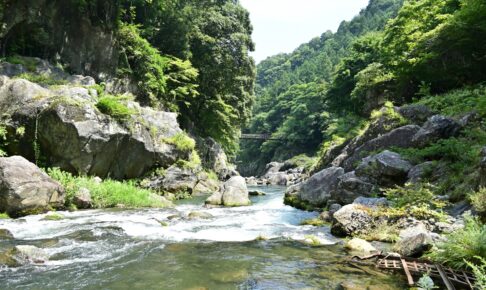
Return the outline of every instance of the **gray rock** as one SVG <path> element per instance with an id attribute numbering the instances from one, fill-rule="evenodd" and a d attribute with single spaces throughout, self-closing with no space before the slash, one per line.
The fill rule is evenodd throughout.
<path id="1" fill-rule="evenodd" d="M 19 245 L 14 248 L 13 253 L 13 254 L 15 258 L 19 263 L 23 265 L 31 263 L 38 264 L 42 264 L 48 261 L 49 257 L 45 250 L 29 245 Z"/>
<path id="2" fill-rule="evenodd" d="M 195 187 L 198 182 L 198 178 L 196 174 L 191 169 L 181 168 L 175 165 L 173 165 L 166 170 L 163 176 L 156 177 L 150 181 L 147 185 L 148 188 L 158 191 L 163 191 L 173 193 L 188 192 L 186 193 L 192 194 Z"/>
<path id="3" fill-rule="evenodd" d="M 357 234 L 362 233 L 370 229 L 373 223 L 373 219 L 370 215 L 370 209 L 365 206 L 357 204 L 350 204 L 343 207 L 339 210 L 333 215 L 333 222 L 331 228 L 331 233 L 337 236 L 349 236 Z"/>
<path id="4" fill-rule="evenodd" d="M 415 144 L 412 139 L 419 131 L 420 127 L 416 125 L 409 125 L 397 128 L 385 134 L 375 138 L 365 143 L 356 149 L 346 158 L 341 163 L 343 168 L 347 171 L 352 171 L 355 167 L 358 162 L 370 152 L 374 152 L 382 150 L 393 147 L 406 148 L 413 147 Z"/>
<path id="5" fill-rule="evenodd" d="M 414 123 L 415 124 L 422 125 L 430 117 L 434 114 L 427 106 L 418 104 L 412 104 L 410 105 L 406 105 L 399 108 L 398 109 L 398 113 L 399 113 L 408 120 Z"/>
<path id="6" fill-rule="evenodd" d="M 370 156 L 362 160 L 361 164 L 356 168 L 356 175 L 359 176 L 370 177 L 376 180 L 380 185 L 387 186 L 392 186 L 398 183 L 403 183 L 406 179 L 408 173 L 411 169 L 413 167 L 411 163 L 403 159 L 401 155 L 397 153 L 386 150 L 374 156 Z"/>
<path id="7" fill-rule="evenodd" d="M 331 197 L 335 200 L 342 204 L 349 204 L 353 202 L 357 197 L 364 196 L 371 196 L 377 189 L 375 185 L 364 180 L 366 178 L 361 178 L 357 177 L 354 171 L 353 172 L 349 172 L 343 175 L 338 178 L 339 181 L 336 190 L 332 192 Z"/>
<path id="8" fill-rule="evenodd" d="M 329 212 L 331 216 L 336 212 L 342 208 L 343 207 L 339 204 L 333 203 L 335 204 L 331 204 L 329 207 Z"/>
<path id="9" fill-rule="evenodd" d="M 345 243 L 345 248 L 346 248 L 352 251 L 367 254 L 377 251 L 375 247 L 373 246 L 368 242 L 362 239 L 356 238 L 354 238 Z"/>
<path id="10" fill-rule="evenodd" d="M 223 184 L 219 192 L 213 194 L 206 200 L 206 204 L 213 205 L 236 206 L 246 206 L 251 204 L 251 201 L 249 199 L 249 193 L 244 178 L 240 176 L 236 176 L 231 178 Z"/>
<path id="11" fill-rule="evenodd" d="M 199 179 L 198 183 L 197 183 L 192 192 L 192 196 L 197 196 L 209 194 L 219 191 L 220 185 L 218 181 L 210 179 Z"/>
<path id="12" fill-rule="evenodd" d="M 313 206 L 320 207 L 324 207 L 328 201 L 331 197 L 331 193 L 336 190 L 339 180 L 340 176 L 344 175 L 344 170 L 339 167 L 333 167 L 322 170 L 309 178 L 309 179 L 301 184 L 298 190 L 298 197 L 299 199 L 308 203 Z"/>
<path id="13" fill-rule="evenodd" d="M 389 205 L 389 203 L 387 199 L 385 198 L 371 198 L 359 197 L 353 201 L 353 204 L 356 204 L 365 206 L 371 208 L 384 207 L 388 207 Z"/>
<path id="14" fill-rule="evenodd" d="M 469 113 L 468 113 L 462 117 L 460 119 L 458 122 L 462 127 L 465 127 L 470 125 L 471 124 L 476 122 L 481 119 L 480 115 L 476 112 L 471 112 Z"/>
<path id="15" fill-rule="evenodd" d="M 412 167 L 408 174 L 408 182 L 411 183 L 418 183 L 422 181 L 426 176 L 432 172 L 433 167 L 434 163 L 430 161 L 429 162 L 425 162 Z"/>
<path id="16" fill-rule="evenodd" d="M 92 207 L 93 205 L 90 191 L 86 188 L 80 188 L 76 194 L 74 196 L 72 201 L 75 206 L 79 209 L 87 209 Z"/>
<path id="17" fill-rule="evenodd" d="M 25 127 L 25 134 L 16 147 L 9 147 L 9 154 L 27 156 L 30 160 L 34 158 L 33 145 L 34 141 L 38 143 L 43 155 L 47 157 L 50 166 L 55 166 L 67 171 L 83 175 L 93 175 L 118 179 L 140 177 L 155 167 L 169 167 L 179 159 L 187 160 L 190 153 L 164 141 L 183 131 L 179 127 L 176 113 L 162 112 L 140 106 L 134 102 L 127 101 L 126 105 L 135 112 L 125 123 L 103 114 L 95 108 L 95 99 L 91 100 L 85 88 L 62 89 L 70 93 L 68 97 L 57 94 L 55 90 L 43 88 L 26 80 L 8 78 L 4 76 L 0 78 L 0 111 L 12 116 L 7 128 L 13 132 L 20 127 Z"/>
<path id="18" fill-rule="evenodd" d="M 410 221 L 406 223 L 407 227 L 400 231 L 399 236 L 400 240 L 395 246 L 397 250 L 401 255 L 411 257 L 418 257 L 430 249 L 433 245 L 433 241 L 432 237 L 425 224 L 421 222 L 414 221 Z"/>
<path id="19" fill-rule="evenodd" d="M 276 162 L 272 162 L 267 164 L 265 169 L 265 173 L 263 176 L 264 178 L 268 178 L 272 175 L 276 173 L 280 172 L 280 170 L 284 165 L 284 163 Z"/>
<path id="20" fill-rule="evenodd" d="M 258 181 L 256 177 L 249 177 L 245 178 L 245 179 L 248 186 L 254 186 L 258 185 Z"/>
<path id="21" fill-rule="evenodd" d="M 11 232 L 6 229 L 0 229 L 0 240 L 10 240 L 14 238 L 14 237 Z"/>
<path id="22" fill-rule="evenodd" d="M 0 212 L 6 212 L 13 217 L 17 217 L 32 213 L 47 212 L 51 207 L 56 208 L 61 208 L 64 204 L 65 192 L 61 185 L 52 179 L 35 165 L 19 155 L 6 158 L 0 158 Z"/>
<path id="23" fill-rule="evenodd" d="M 290 180 L 291 179 L 287 173 L 283 172 L 279 172 L 275 173 L 267 173 L 266 176 L 268 180 L 268 182 L 272 185 L 277 185 L 286 186 Z"/>
<path id="24" fill-rule="evenodd" d="M 456 136 L 459 134 L 462 129 L 462 126 L 452 118 L 447 117 L 439 115 L 436 115 L 429 118 L 422 128 L 414 135 L 412 139 L 413 143 L 420 147 L 424 147 L 440 139 L 445 139 Z"/>
<path id="25" fill-rule="evenodd" d="M 197 211 L 195 212 L 190 212 L 188 216 L 188 217 L 190 220 L 199 219 L 210 219 L 214 217 L 210 214 L 206 212 L 203 212 Z"/>
<path id="26" fill-rule="evenodd" d="M 197 149 L 201 159 L 203 167 L 213 170 L 218 176 L 222 180 L 226 180 L 233 176 L 238 176 L 232 171 L 236 171 L 235 170 L 234 166 L 229 163 L 227 156 L 224 151 L 221 145 L 212 138 L 199 138 L 197 144 Z"/>

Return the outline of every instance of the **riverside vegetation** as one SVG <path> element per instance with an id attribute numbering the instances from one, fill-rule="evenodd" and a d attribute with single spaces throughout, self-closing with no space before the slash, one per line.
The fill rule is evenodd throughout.
<path id="1" fill-rule="evenodd" d="M 297 233 L 303 242 L 313 246 L 306 251 L 321 253 L 323 240 L 335 243 L 335 237 L 327 236 L 322 229 L 328 227 L 334 236 L 354 238 L 346 247 L 364 252 L 375 249 L 365 241 L 392 243 L 391 249 L 404 256 L 421 257 L 475 273 L 477 289 L 485 288 L 486 222 L 486 4 L 479 0 L 372 0 L 352 21 L 342 23 L 336 33 L 326 32 L 288 54 L 273 55 L 256 66 L 248 53 L 254 49 L 249 13 L 235 0 L 114 1 L 88 0 L 51 1 L 35 0 L 20 1 L 0 0 L 0 52 L 0 221 L 17 225 L 8 219 L 67 209 L 72 213 L 47 213 L 39 221 L 27 216 L 28 222 L 70 223 L 71 219 L 84 219 L 86 214 L 75 210 L 117 208 L 113 213 L 127 223 L 140 219 L 154 233 L 164 228 L 164 236 L 172 236 L 179 223 L 192 229 L 185 236 L 199 234 L 219 242 L 217 233 L 200 231 L 199 219 L 220 222 L 209 212 L 186 212 L 174 205 L 181 199 L 206 200 L 205 209 L 222 205 L 231 206 L 221 211 L 236 220 L 243 217 L 242 228 L 250 227 L 246 214 L 233 206 L 249 206 L 251 212 L 262 214 L 261 199 L 269 208 L 264 226 L 273 225 L 274 215 L 301 227 Z M 251 199 L 246 185 L 236 169 L 245 176 L 247 185 L 286 185 L 285 203 L 301 210 L 319 211 L 321 216 L 276 205 L 275 193 L 255 190 Z M 19 247 L 7 253 L 23 252 L 24 261 L 0 253 L 0 264 L 19 265 L 48 259 L 43 251 Z M 288 238 L 288 225 L 279 220 L 274 230 L 242 239 L 271 244 L 274 236 Z M 223 283 L 255 283 L 244 269 L 217 281 Z M 238 141 L 239 133 L 269 133 L 274 139 L 265 141 Z M 105 238 L 119 235 L 118 224 L 99 229 Z M 110 212 L 92 213 L 100 223 L 113 219 Z M 234 249 L 245 255 L 253 246 L 239 245 Z M 301 250 L 284 245 L 286 256 Z M 321 281 L 315 287 L 336 287 L 334 280 L 324 286 Z M 123 238 L 119 241 L 126 247 L 132 240 Z M 284 287 L 310 286 L 301 282 Z M 181 244 L 183 248 L 194 250 L 197 246 Z M 294 221 L 289 213 L 306 219 Z M 129 225 L 124 232 L 134 234 Z"/>

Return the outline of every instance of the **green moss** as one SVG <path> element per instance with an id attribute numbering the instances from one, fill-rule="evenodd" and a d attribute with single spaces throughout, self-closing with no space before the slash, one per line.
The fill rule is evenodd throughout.
<path id="1" fill-rule="evenodd" d="M 63 220 L 64 218 L 64 216 L 60 214 L 56 213 L 52 213 L 47 215 L 43 218 L 43 220 L 50 221 L 56 221 Z"/>
<path id="2" fill-rule="evenodd" d="M 162 141 L 169 144 L 175 145 L 178 150 L 185 152 L 193 151 L 195 148 L 196 143 L 194 139 L 190 138 L 185 132 L 180 132 L 169 138 L 163 138 Z"/>
<path id="3" fill-rule="evenodd" d="M 14 77 L 16 78 L 25 79 L 31 82 L 47 86 L 64 85 L 68 83 L 66 80 L 59 79 L 55 79 L 50 76 L 46 74 L 25 73 L 24 73 Z"/>
<path id="4" fill-rule="evenodd" d="M 397 242 L 399 238 L 399 227 L 395 224 L 391 224 L 386 221 L 378 221 L 373 224 L 371 228 L 366 231 L 359 234 L 356 237 L 369 241 L 393 242 Z"/>
<path id="5" fill-rule="evenodd" d="M 326 225 L 326 222 L 318 218 L 313 218 L 315 219 L 310 219 L 304 220 L 299 224 L 302 225 L 306 225 L 317 226 L 317 227 Z"/>
<path id="6" fill-rule="evenodd" d="M 70 205 L 75 194 L 82 188 L 86 188 L 90 191 L 94 208 L 110 208 L 122 205 L 129 208 L 135 208 L 152 207 L 156 208 L 169 206 L 169 204 L 163 202 L 156 198 L 156 194 L 148 190 L 139 188 L 134 181 L 123 181 L 123 182 L 106 179 L 100 183 L 96 182 L 90 177 L 76 177 L 68 173 L 62 171 L 56 168 L 47 169 L 47 173 L 54 179 L 60 182 L 66 190 L 66 205 Z"/>
<path id="7" fill-rule="evenodd" d="M 0 219 L 10 219 L 10 216 L 6 213 L 0 213 Z"/>
<path id="8" fill-rule="evenodd" d="M 32 58 L 22 57 L 17 55 L 13 55 L 6 58 L 6 61 L 13 64 L 19 64 L 25 67 L 28 71 L 33 72 L 36 70 L 38 63 L 38 61 Z"/>
<path id="9" fill-rule="evenodd" d="M 287 205 L 294 207 L 298 209 L 309 211 L 311 211 L 315 209 L 315 207 L 311 206 L 308 202 L 301 200 L 296 196 L 294 195 L 286 195 L 284 198 L 284 204 Z"/>
<path id="10" fill-rule="evenodd" d="M 485 220 L 486 222 L 486 188 L 482 188 L 476 192 L 472 193 L 469 197 L 470 200 L 475 210 L 484 222 Z"/>
<path id="11" fill-rule="evenodd" d="M 125 121 L 130 118 L 130 116 L 136 113 L 135 110 L 130 109 L 122 102 L 123 98 L 118 96 L 108 95 L 102 95 L 99 99 L 96 106 L 101 113 L 108 115 L 114 118 L 119 121 Z"/>

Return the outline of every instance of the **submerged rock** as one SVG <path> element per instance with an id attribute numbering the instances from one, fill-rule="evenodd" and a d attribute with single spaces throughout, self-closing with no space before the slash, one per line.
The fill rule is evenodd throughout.
<path id="1" fill-rule="evenodd" d="M 19 245 L 14 247 L 14 248 L 0 254 L 0 265 L 5 265 L 9 267 L 18 267 L 29 264 L 42 264 L 48 261 L 49 257 L 45 250 L 29 245 Z"/>
<path id="2" fill-rule="evenodd" d="M 373 246 L 368 242 L 362 239 L 356 238 L 354 238 L 345 243 L 345 248 L 346 248 L 352 251 L 359 252 L 366 254 L 368 254 L 377 251 L 375 247 Z"/>
<path id="3" fill-rule="evenodd" d="M 9 240 L 14 238 L 14 237 L 11 232 L 6 229 L 0 229 L 0 240 Z"/>
<path id="4" fill-rule="evenodd" d="M 196 212 L 191 212 L 188 214 L 188 218 L 192 220 L 193 219 L 210 219 L 214 216 L 206 212 L 194 211 Z"/>
<path id="5" fill-rule="evenodd" d="M 53 208 L 61 208 L 64 204 L 65 192 L 61 185 L 52 179 L 35 165 L 19 155 L 6 158 L 0 158 L 0 212 L 7 212 L 10 216 L 15 217 L 23 216 L 28 214 L 45 212 Z"/>
<path id="6" fill-rule="evenodd" d="M 250 196 L 265 196 L 266 194 L 265 192 L 257 190 L 250 190 L 249 193 Z"/>
<path id="7" fill-rule="evenodd" d="M 249 193 L 247 188 L 246 183 L 244 178 L 240 176 L 236 176 L 231 178 L 223 184 L 219 192 L 213 194 L 206 200 L 206 204 L 213 205 L 236 206 L 246 206 L 251 204 L 251 201 L 249 199 Z"/>

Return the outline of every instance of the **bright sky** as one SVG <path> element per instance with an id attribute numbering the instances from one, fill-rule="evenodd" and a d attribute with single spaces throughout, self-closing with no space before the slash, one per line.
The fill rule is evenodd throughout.
<path id="1" fill-rule="evenodd" d="M 342 20 L 350 20 L 359 13 L 361 9 L 365 8 L 369 0 L 240 0 L 240 2 L 246 9 L 250 11 L 250 15 L 254 28 L 253 39 L 256 44 L 256 51 L 252 54 L 257 63 L 269 56 L 284 52 L 286 53 L 291 52 L 301 44 L 307 42 L 328 30 L 336 31 Z"/>

